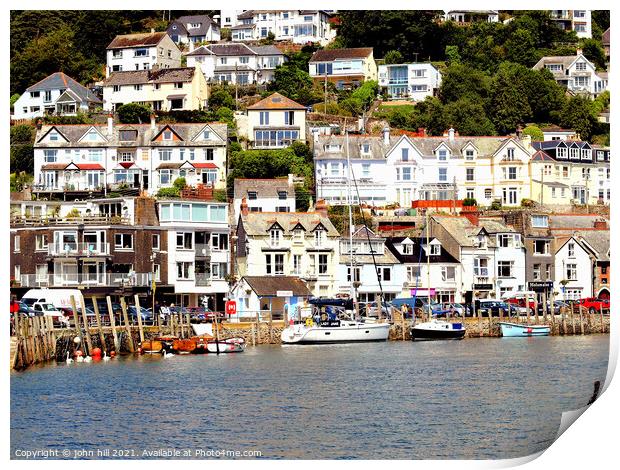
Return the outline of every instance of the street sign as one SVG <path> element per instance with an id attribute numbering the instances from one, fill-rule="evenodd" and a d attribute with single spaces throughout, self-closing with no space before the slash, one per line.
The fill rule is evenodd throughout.
<path id="1" fill-rule="evenodd" d="M 279 297 L 293 297 L 293 291 L 288 290 L 286 291 L 282 291 L 278 290 L 276 293 L 276 296 Z"/>
<path id="2" fill-rule="evenodd" d="M 225 307 L 226 314 L 231 315 L 237 314 L 236 313 L 236 301 L 232 300 L 230 300 L 226 302 Z"/>

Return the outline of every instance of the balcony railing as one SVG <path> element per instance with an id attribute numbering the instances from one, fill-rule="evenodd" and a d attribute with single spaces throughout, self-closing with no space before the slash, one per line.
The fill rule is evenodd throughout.
<path id="1" fill-rule="evenodd" d="M 82 286 L 86 287 L 101 286 L 124 287 L 148 287 L 151 285 L 152 273 L 106 273 L 94 274 L 82 273 L 80 274 L 48 274 L 44 275 L 34 274 L 27 274 L 21 275 L 19 281 L 21 287 L 78 287 Z"/>
<path id="2" fill-rule="evenodd" d="M 110 251 L 109 243 L 94 242 L 92 243 L 76 243 L 68 242 L 66 243 L 54 243 L 48 245 L 48 254 L 52 256 L 83 256 L 81 257 L 108 255 Z"/>
<path id="3" fill-rule="evenodd" d="M 63 218 L 59 217 L 43 215 L 37 216 L 26 216 L 12 215 L 10 221 L 11 226 L 21 225 L 32 226 L 70 225 L 74 226 L 82 224 L 85 225 L 104 225 L 115 224 L 130 225 L 130 219 L 125 217 L 117 216 L 91 216 L 67 217 Z"/>

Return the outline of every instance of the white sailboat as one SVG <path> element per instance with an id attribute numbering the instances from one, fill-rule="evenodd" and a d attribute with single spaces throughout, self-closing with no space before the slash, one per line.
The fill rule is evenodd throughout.
<path id="1" fill-rule="evenodd" d="M 390 323 L 374 322 L 370 323 L 354 320 L 344 310 L 340 312 L 339 317 L 330 319 L 327 313 L 322 312 L 317 320 L 309 318 L 304 322 L 293 323 L 284 329 L 281 334 L 282 344 L 317 344 L 353 342 L 386 341 L 389 335 Z M 348 177 L 347 194 L 349 213 L 349 245 L 351 252 L 351 272 L 353 272 L 353 227 L 351 187 L 352 170 L 350 161 L 349 150 L 348 132 L 346 132 L 346 141 L 347 163 L 349 173 Z M 337 305 L 344 302 L 340 300 L 336 300 L 331 304 L 327 301 L 316 301 L 320 305 Z M 351 282 L 351 292 L 352 306 L 356 301 L 356 290 Z"/>

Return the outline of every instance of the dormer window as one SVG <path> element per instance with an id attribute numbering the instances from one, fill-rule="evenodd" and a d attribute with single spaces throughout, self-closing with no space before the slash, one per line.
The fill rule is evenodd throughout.
<path id="1" fill-rule="evenodd" d="M 288 196 L 287 191 L 278 191 L 278 199 L 281 200 L 286 200 Z"/>
<path id="2" fill-rule="evenodd" d="M 567 158 L 567 149 L 564 147 L 558 147 L 557 150 L 557 158 Z"/>
<path id="3" fill-rule="evenodd" d="M 406 255 L 412 255 L 413 253 L 413 245 L 411 244 L 403 244 L 402 247 L 402 253 Z"/>
<path id="4" fill-rule="evenodd" d="M 465 152 L 465 160 L 472 161 L 470 160 L 474 160 L 474 150 L 472 149 L 467 149 Z"/>
<path id="5" fill-rule="evenodd" d="M 86 136 L 86 139 L 84 140 L 91 141 L 95 141 L 99 139 L 99 135 L 96 130 L 92 129 L 91 129 Z"/>
<path id="6" fill-rule="evenodd" d="M 515 148 L 511 147 L 507 149 L 507 153 L 506 160 L 510 161 L 514 161 L 515 157 Z"/>
<path id="7" fill-rule="evenodd" d="M 279 229 L 273 229 L 271 230 L 270 231 L 270 243 L 272 247 L 276 247 L 279 246 L 282 238 L 282 231 Z"/>
<path id="8" fill-rule="evenodd" d="M 440 250 L 441 248 L 439 244 L 430 244 L 430 255 L 432 256 L 436 256 L 440 255 Z"/>
<path id="9" fill-rule="evenodd" d="M 578 71 L 586 71 L 586 63 L 582 61 L 575 63 L 575 70 Z"/>
<path id="10" fill-rule="evenodd" d="M 304 232 L 302 229 L 298 228 L 293 231 L 294 240 L 297 241 L 303 241 L 304 237 Z"/>
<path id="11" fill-rule="evenodd" d="M 119 131 L 119 140 L 122 141 L 135 141 L 137 138 L 137 131 L 135 130 L 123 130 Z"/>
<path id="12" fill-rule="evenodd" d="M 319 247 L 323 245 L 325 241 L 325 231 L 322 229 L 318 229 L 314 232 L 314 236 L 315 246 Z"/>
<path id="13" fill-rule="evenodd" d="M 364 154 L 369 154 L 370 152 L 370 144 L 366 143 L 365 143 L 360 146 L 361 148 L 361 153 Z"/>
<path id="14" fill-rule="evenodd" d="M 171 141 L 172 139 L 172 131 L 171 130 L 167 130 L 163 131 L 162 139 L 166 141 Z"/>
<path id="15" fill-rule="evenodd" d="M 257 198 L 257 192 L 255 191 L 248 191 L 248 199 L 251 200 L 256 200 Z"/>
<path id="16" fill-rule="evenodd" d="M 440 149 L 438 152 L 438 160 L 441 161 L 447 161 L 447 150 L 443 149 Z"/>
<path id="17" fill-rule="evenodd" d="M 209 140 L 210 138 L 210 131 L 206 130 L 204 131 L 203 132 L 203 139 L 205 140 Z"/>
<path id="18" fill-rule="evenodd" d="M 325 148 L 326 152 L 337 152 L 341 150 L 341 145 L 337 144 L 328 144 L 330 145 L 326 145 Z"/>
<path id="19" fill-rule="evenodd" d="M 477 243 L 478 247 L 482 248 L 486 248 L 487 244 L 486 237 L 484 234 L 479 234 L 477 237 Z"/>
<path id="20" fill-rule="evenodd" d="M 53 131 L 49 133 L 49 140 L 52 141 L 58 141 L 59 139 L 58 133 L 55 131 Z"/>
<path id="21" fill-rule="evenodd" d="M 402 148 L 401 151 L 401 155 L 402 161 L 408 161 L 408 148 Z"/>

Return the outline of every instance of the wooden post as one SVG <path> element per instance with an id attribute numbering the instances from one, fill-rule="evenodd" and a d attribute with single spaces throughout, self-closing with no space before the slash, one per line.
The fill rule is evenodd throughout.
<path id="1" fill-rule="evenodd" d="M 98 332 L 100 340 L 101 348 L 105 353 L 107 350 L 105 342 L 105 338 L 102 327 L 100 315 L 98 307 L 97 300 L 96 296 L 92 296 L 93 307 L 97 324 Z"/>
<path id="2" fill-rule="evenodd" d="M 527 324 L 530 325 L 531 323 L 530 316 L 530 311 L 529 304 L 526 305 Z"/>
<path id="3" fill-rule="evenodd" d="M 135 352 L 135 348 L 128 316 L 126 303 L 124 297 L 121 297 L 120 304 L 121 302 L 121 307 L 126 330 L 128 337 L 128 346 L 131 353 Z"/>
<path id="4" fill-rule="evenodd" d="M 254 347 L 256 344 L 256 337 L 255 324 L 253 323 L 251 324 L 252 334 L 252 343 Z"/>
<path id="5" fill-rule="evenodd" d="M 576 333 L 576 329 L 574 311 L 574 304 L 570 309 L 571 324 L 572 328 L 571 333 L 574 335 Z"/>
<path id="6" fill-rule="evenodd" d="M 78 338 L 79 336 L 80 342 L 80 347 L 82 347 L 83 337 L 81 331 L 79 317 L 77 312 L 76 303 L 74 296 L 71 296 L 70 299 L 73 314 L 74 322 L 74 326 L 76 330 L 76 334 Z"/>
<path id="7" fill-rule="evenodd" d="M 600 312 L 600 326 L 601 326 L 600 330 L 602 330 L 599 332 L 603 333 L 605 332 L 604 323 L 603 310 L 601 307 Z"/>
<path id="8" fill-rule="evenodd" d="M 85 354 L 90 355 L 92 351 L 93 347 L 92 346 L 92 340 L 90 334 L 85 304 L 83 296 L 82 296 L 81 300 L 82 312 L 82 317 L 84 325 L 88 350 Z"/>
<path id="9" fill-rule="evenodd" d="M 546 324 L 547 322 L 547 311 L 548 313 L 547 304 L 547 296 L 546 291 L 543 291 L 542 298 L 543 302 L 543 306 L 542 307 L 544 323 Z"/>
<path id="10" fill-rule="evenodd" d="M 585 334 L 584 331 L 584 324 L 583 311 L 583 307 L 581 304 L 579 307 L 579 317 L 580 329 L 580 333 L 581 335 Z"/>
<path id="11" fill-rule="evenodd" d="M 402 336 L 402 340 L 405 341 L 406 339 L 406 334 L 405 315 L 403 311 L 401 311 L 401 320 Z"/>
<path id="12" fill-rule="evenodd" d="M 378 321 L 381 322 L 382 318 L 382 296 L 380 293 L 377 297 L 378 315 Z"/>
<path id="13" fill-rule="evenodd" d="M 288 307 L 284 307 L 283 310 L 283 325 L 285 329 L 288 325 L 288 309 L 290 306 L 287 308 Z"/>
<path id="14" fill-rule="evenodd" d="M 49 340 L 50 342 L 52 354 L 53 357 L 56 357 L 56 341 L 57 343 L 56 334 L 53 325 L 53 319 L 50 317 L 47 318 L 48 330 Z"/>
<path id="15" fill-rule="evenodd" d="M 193 334 L 193 331 L 190 322 L 190 314 L 188 313 L 186 313 L 185 317 L 187 328 L 187 337 L 195 336 Z"/>
<path id="16" fill-rule="evenodd" d="M 270 311 L 269 314 L 269 332 L 270 344 L 273 343 L 273 323 L 272 319 L 273 315 L 273 311 Z"/>
<path id="17" fill-rule="evenodd" d="M 566 335 L 566 306 L 565 308 L 564 306 L 560 308 L 561 319 L 562 327 L 562 335 Z"/>
<path id="18" fill-rule="evenodd" d="M 34 363 L 40 362 L 42 358 L 42 350 L 39 338 L 40 321 L 41 317 L 33 317 L 33 328 L 32 332 L 33 342 Z"/>
<path id="19" fill-rule="evenodd" d="M 256 320 L 257 342 L 256 340 L 257 343 L 260 342 L 260 331 L 259 314 L 257 310 L 255 318 Z"/>
<path id="20" fill-rule="evenodd" d="M 106 296 L 106 298 L 110 320 L 113 338 L 114 346 L 115 353 L 120 353 L 119 341 L 116 329 L 116 325 L 115 312 L 113 311 L 112 304 L 110 296 Z"/>
<path id="21" fill-rule="evenodd" d="M 134 294 L 136 314 L 138 323 L 140 342 L 141 343 L 145 342 L 144 341 L 144 336 L 142 320 L 141 311 L 138 294 Z"/>
<path id="22" fill-rule="evenodd" d="M 479 335 L 481 338 L 483 334 L 482 329 L 483 331 L 482 322 L 482 316 L 481 309 L 478 309 L 478 323 L 479 331 Z M 490 315 L 491 313 L 489 312 L 488 314 Z"/>

